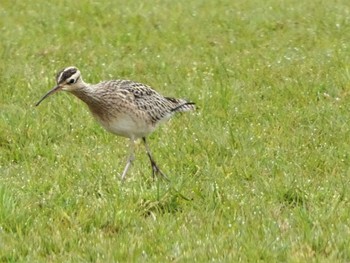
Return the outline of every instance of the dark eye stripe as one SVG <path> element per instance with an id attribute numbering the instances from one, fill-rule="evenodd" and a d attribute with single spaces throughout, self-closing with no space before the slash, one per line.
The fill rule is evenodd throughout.
<path id="1" fill-rule="evenodd" d="M 65 69 L 61 71 L 57 74 L 57 81 L 58 83 L 62 83 L 62 82 L 67 80 L 68 79 L 77 72 L 77 69 L 75 68 L 68 68 L 70 69 Z"/>

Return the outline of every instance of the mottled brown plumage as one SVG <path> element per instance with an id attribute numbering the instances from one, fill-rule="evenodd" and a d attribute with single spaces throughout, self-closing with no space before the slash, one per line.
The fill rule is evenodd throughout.
<path id="1" fill-rule="evenodd" d="M 131 152 L 122 175 L 123 180 L 134 158 L 134 141 L 139 138 L 143 138 L 152 167 L 153 175 L 157 172 L 166 177 L 158 167 L 151 155 L 149 148 L 146 142 L 146 136 L 155 130 L 158 124 L 170 118 L 176 112 L 190 111 L 195 109 L 194 103 L 181 99 L 165 97 L 161 95 L 149 86 L 144 84 L 128 80 L 113 80 L 101 82 L 93 85 L 85 83 L 82 78 L 79 70 L 75 67 L 68 67 L 57 73 L 56 79 L 57 85 L 45 95 L 42 98 L 36 105 L 37 106 L 48 96 L 60 90 L 68 91 L 86 103 L 95 119 L 108 131 L 114 134 L 130 138 L 130 146 Z"/>

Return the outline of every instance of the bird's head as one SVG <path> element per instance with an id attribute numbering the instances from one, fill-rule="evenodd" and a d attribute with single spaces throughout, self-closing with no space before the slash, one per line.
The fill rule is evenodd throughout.
<path id="1" fill-rule="evenodd" d="M 38 106 L 44 99 L 53 94 L 61 90 L 68 91 L 73 91 L 77 89 L 81 88 L 85 85 L 82 79 L 80 71 L 76 68 L 76 67 L 72 66 L 71 67 L 67 67 L 58 72 L 56 76 L 56 86 L 45 94 L 35 105 Z"/>

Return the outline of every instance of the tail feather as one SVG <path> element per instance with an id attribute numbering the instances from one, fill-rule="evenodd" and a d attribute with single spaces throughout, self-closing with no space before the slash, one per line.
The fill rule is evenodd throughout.
<path id="1" fill-rule="evenodd" d="M 171 109 L 171 112 L 184 112 L 194 110 L 196 109 L 195 103 L 193 102 L 185 102 L 183 103 L 182 103 Z"/>
<path id="2" fill-rule="evenodd" d="M 194 102 L 190 102 L 184 99 L 180 99 L 167 97 L 165 98 L 172 103 L 173 107 L 170 111 L 173 112 L 184 112 L 194 110 L 196 109 L 195 103 Z"/>

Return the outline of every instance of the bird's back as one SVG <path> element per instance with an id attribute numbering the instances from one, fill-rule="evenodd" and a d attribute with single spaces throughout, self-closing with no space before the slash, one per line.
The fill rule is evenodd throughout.
<path id="1" fill-rule="evenodd" d="M 103 91 L 107 98 L 117 101 L 123 105 L 123 107 L 130 107 L 137 111 L 143 112 L 149 116 L 150 120 L 154 123 L 156 123 L 169 115 L 171 115 L 176 112 L 181 112 L 195 109 L 194 103 L 188 101 L 184 99 L 165 97 L 160 94 L 149 86 L 147 85 L 129 80 L 113 80 L 102 82 L 96 85 L 96 89 Z"/>

